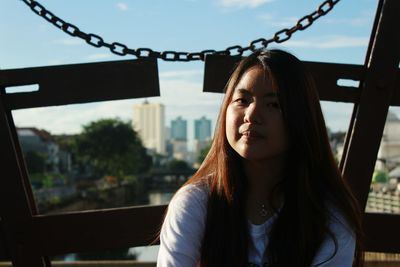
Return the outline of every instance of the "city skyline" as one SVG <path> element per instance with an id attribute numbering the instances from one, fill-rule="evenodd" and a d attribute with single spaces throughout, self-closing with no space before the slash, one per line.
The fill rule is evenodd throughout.
<path id="1" fill-rule="evenodd" d="M 131 120 L 132 129 L 136 131 L 141 139 L 144 146 L 150 151 L 163 155 L 167 155 L 170 151 L 168 151 L 168 141 L 172 146 L 172 154 L 178 151 L 181 155 L 177 157 L 183 158 L 187 157 L 187 152 L 192 151 L 196 154 L 197 153 L 208 144 L 211 139 L 211 120 L 206 118 L 203 114 L 200 118 L 196 118 L 193 122 L 194 126 L 194 135 L 188 139 L 187 128 L 187 120 L 180 116 L 173 119 L 170 122 L 171 127 L 168 127 L 165 118 L 165 107 L 162 103 L 150 102 L 146 99 L 145 101 L 139 104 L 134 104 L 133 107 L 132 122 Z M 194 138 L 195 143 L 192 142 Z"/>

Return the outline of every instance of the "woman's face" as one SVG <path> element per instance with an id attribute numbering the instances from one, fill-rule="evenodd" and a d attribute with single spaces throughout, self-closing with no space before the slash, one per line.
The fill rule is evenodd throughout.
<path id="1" fill-rule="evenodd" d="M 234 90 L 231 100 L 227 108 L 226 115 L 226 134 L 228 142 L 233 149 L 242 157 L 249 160 L 267 160 L 274 157 L 283 155 L 288 147 L 288 138 L 276 92 L 272 87 L 272 83 L 266 72 L 259 66 L 254 66 L 245 71 Z"/>

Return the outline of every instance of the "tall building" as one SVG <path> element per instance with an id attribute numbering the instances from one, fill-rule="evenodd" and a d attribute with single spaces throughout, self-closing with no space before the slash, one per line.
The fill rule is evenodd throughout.
<path id="1" fill-rule="evenodd" d="M 174 120 L 171 121 L 171 134 L 170 138 L 177 140 L 187 140 L 187 121 L 181 118 L 183 117 L 179 116 Z"/>
<path id="2" fill-rule="evenodd" d="M 207 141 L 211 140 L 211 120 L 205 118 L 207 117 L 203 116 L 202 117 L 194 122 L 195 126 L 195 139 L 199 141 Z"/>
<path id="3" fill-rule="evenodd" d="M 194 133 L 195 137 L 194 142 L 194 152 L 195 158 L 197 158 L 202 149 L 203 149 L 208 146 L 211 140 L 211 120 L 205 118 L 205 116 L 203 116 L 199 119 L 195 120 L 194 125 Z"/>
<path id="4" fill-rule="evenodd" d="M 165 122 L 165 108 L 163 104 L 150 103 L 146 100 L 143 104 L 138 104 L 133 106 L 133 115 L 132 126 L 138 133 L 142 141 L 144 146 L 149 150 L 164 155 L 166 151 L 165 143 L 166 139 Z"/>
<path id="5" fill-rule="evenodd" d="M 183 160 L 187 160 L 187 121 L 180 116 L 173 120 L 171 122 L 171 129 L 170 134 L 171 132 L 171 137 L 170 141 L 172 145 L 172 156 L 177 159 Z"/>

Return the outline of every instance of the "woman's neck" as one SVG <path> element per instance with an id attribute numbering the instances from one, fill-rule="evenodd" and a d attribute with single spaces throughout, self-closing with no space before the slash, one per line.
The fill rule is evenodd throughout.
<path id="1" fill-rule="evenodd" d="M 243 160 L 243 165 L 245 174 L 247 179 L 248 187 L 248 192 L 263 196 L 267 200 L 274 186 L 283 179 L 284 171 L 284 161 L 282 157 L 275 157 L 267 160 L 259 161 Z"/>
<path id="2" fill-rule="evenodd" d="M 258 224 L 263 222 L 271 216 L 260 216 L 260 210 L 263 204 L 267 210 L 272 211 L 272 207 L 282 204 L 283 196 L 278 188 L 273 198 L 274 203 L 270 203 L 272 191 L 275 190 L 275 186 L 283 179 L 284 173 L 284 159 L 281 157 L 275 157 L 275 158 L 262 161 L 257 161 L 243 160 L 243 164 L 244 170 L 247 180 L 246 208 L 248 217 L 251 222 Z"/>

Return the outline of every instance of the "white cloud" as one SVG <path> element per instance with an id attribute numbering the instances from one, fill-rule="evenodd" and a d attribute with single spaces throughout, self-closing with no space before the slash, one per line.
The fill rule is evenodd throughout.
<path id="1" fill-rule="evenodd" d="M 61 65 L 66 63 L 62 60 L 60 59 L 59 59 L 52 59 L 47 61 L 47 65 Z"/>
<path id="2" fill-rule="evenodd" d="M 194 82 L 186 80 L 160 80 L 161 94 L 161 100 L 168 105 L 180 108 L 186 112 L 191 112 L 186 108 L 194 106 L 204 106 L 202 107 L 218 106 L 221 104 L 222 94 L 208 93 L 204 93 L 202 90 L 202 83 L 198 82 Z"/>
<path id="3" fill-rule="evenodd" d="M 326 124 L 333 132 L 340 131 L 347 131 L 350 121 L 353 109 L 353 104 L 351 103 L 332 102 L 326 101 L 321 101 L 321 108 L 323 112 Z"/>
<path id="4" fill-rule="evenodd" d="M 368 26 L 372 25 L 375 14 L 374 10 L 362 10 L 358 13 L 360 14 L 355 14 L 355 16 L 347 18 L 337 18 L 327 17 L 321 18 L 321 23 L 339 25 L 351 26 L 356 27 L 361 27 Z"/>
<path id="5" fill-rule="evenodd" d="M 263 14 L 258 16 L 258 19 L 264 22 L 268 26 L 278 27 L 282 28 L 291 27 L 295 25 L 298 20 L 298 18 L 294 17 L 286 17 L 278 16 L 270 14 Z"/>
<path id="6" fill-rule="evenodd" d="M 203 75 L 203 70 L 199 70 L 193 69 L 195 70 L 186 70 L 168 71 L 160 72 L 159 75 L 160 78 L 171 79 L 169 78 L 180 79 L 185 79 L 187 80 L 194 77 L 195 76 Z"/>
<path id="7" fill-rule="evenodd" d="M 124 11 L 128 10 L 128 5 L 126 3 L 120 2 L 116 4 L 117 8 L 122 11 Z"/>
<path id="8" fill-rule="evenodd" d="M 361 47 L 366 47 L 369 41 L 369 37 L 364 37 L 342 36 L 324 36 L 320 37 L 315 37 L 307 39 L 299 40 L 295 40 L 291 39 L 281 44 L 286 47 L 306 48 L 329 49 L 338 48 Z"/>
<path id="9" fill-rule="evenodd" d="M 372 21 L 373 16 L 368 12 L 363 12 L 360 16 L 351 18 L 333 18 L 327 17 L 321 18 L 321 23 L 326 24 L 343 25 L 356 27 L 360 27 L 369 25 Z M 286 27 L 287 28 L 294 26 L 301 17 L 286 17 L 279 15 L 268 13 L 264 14 L 258 15 L 258 19 L 263 22 L 268 26 L 278 27 L 282 28 Z"/>
<path id="10" fill-rule="evenodd" d="M 92 54 L 87 57 L 88 60 L 93 60 L 104 59 L 111 58 L 112 57 L 111 53 L 99 53 L 97 54 Z"/>
<path id="11" fill-rule="evenodd" d="M 62 45 L 69 46 L 73 46 L 82 45 L 86 43 L 81 39 L 77 38 L 65 38 L 63 39 L 57 39 L 52 41 L 52 43 Z"/>
<path id="12" fill-rule="evenodd" d="M 53 134 L 69 133 L 70 134 L 80 132 L 83 125 L 102 118 L 120 118 L 124 120 L 129 120 L 131 117 L 131 113 L 132 99 L 126 100 L 108 101 L 102 102 L 50 107 L 44 107 L 13 111 L 13 116 L 17 127 L 35 127 L 46 130 Z"/>
<path id="13" fill-rule="evenodd" d="M 275 0 L 218 0 L 218 4 L 226 8 L 255 8 L 264 4 L 274 1 Z"/>
<path id="14" fill-rule="evenodd" d="M 334 19 L 330 18 L 325 18 L 320 22 L 322 23 L 329 24 L 333 24 L 337 25 L 339 24 L 344 25 L 348 25 L 356 27 L 366 26 L 367 25 L 371 22 L 371 18 L 367 17 L 357 17 L 355 18 L 343 18 L 339 19 L 339 18 Z"/>

